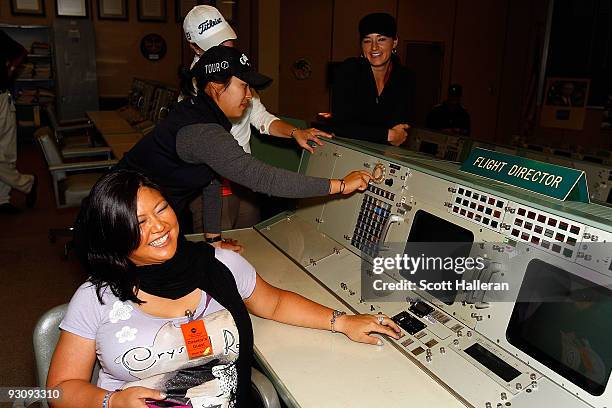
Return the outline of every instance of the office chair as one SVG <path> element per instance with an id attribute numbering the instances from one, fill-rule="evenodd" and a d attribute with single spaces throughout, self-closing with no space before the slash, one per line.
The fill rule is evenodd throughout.
<path id="1" fill-rule="evenodd" d="M 53 132 L 53 136 L 57 144 L 61 149 L 64 157 L 69 157 L 72 153 L 73 149 L 77 149 L 74 153 L 78 154 L 78 150 L 83 149 L 89 149 L 90 155 L 103 155 L 106 153 L 110 159 L 110 149 L 102 147 L 96 149 L 94 141 L 92 136 L 94 128 L 92 124 L 82 121 L 70 124 L 60 124 L 57 120 L 53 106 L 50 104 L 45 107 L 45 111 L 50 125 Z M 104 149 L 108 149 L 107 153 Z"/>
<path id="2" fill-rule="evenodd" d="M 86 161 L 70 163 L 64 163 L 65 156 L 60 150 L 48 127 L 44 127 L 37 130 L 34 134 L 41 147 L 46 160 L 53 184 L 54 195 L 57 208 L 78 207 L 83 199 L 88 195 L 95 182 L 109 169 L 116 164 L 117 160 L 110 160 Z M 51 228 L 48 235 L 49 241 L 53 244 L 59 235 L 71 238 L 64 246 L 64 258 L 68 257 L 69 252 L 73 245 L 72 241 L 73 231 L 72 227 L 64 228 Z M 90 151 L 97 148 L 73 148 L 71 157 L 79 159 L 90 156 Z"/>
<path id="3" fill-rule="evenodd" d="M 55 199 L 57 208 L 62 208 L 79 206 L 83 198 L 87 196 L 92 187 L 101 175 L 117 163 L 117 160 L 106 160 L 88 161 L 69 163 L 64 162 L 65 157 L 60 150 L 49 129 L 45 127 L 37 130 L 35 136 L 40 145 L 48 165 L 49 170 L 53 183 Z M 88 149 L 84 149 L 80 154 L 71 156 L 81 158 L 90 156 Z"/>
<path id="4" fill-rule="evenodd" d="M 55 307 L 45 313 L 38 321 L 33 332 L 33 341 L 36 369 L 36 379 L 38 387 L 45 387 L 49 368 L 52 356 L 59 338 L 60 332 L 59 326 L 67 310 L 67 304 L 63 304 Z M 259 396 L 263 408 L 281 408 L 280 402 L 276 391 L 269 379 L 256 369 L 252 367 L 251 379 L 253 391 Z M 22 408 L 27 407 L 36 402 L 35 400 L 17 401 L 12 408 Z M 92 373 L 91 382 L 95 384 L 97 381 L 100 366 L 97 360 Z M 49 408 L 46 401 L 41 401 L 42 408 Z"/>

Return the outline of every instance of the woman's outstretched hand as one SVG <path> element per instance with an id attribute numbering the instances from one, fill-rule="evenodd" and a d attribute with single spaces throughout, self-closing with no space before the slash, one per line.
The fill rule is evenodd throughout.
<path id="1" fill-rule="evenodd" d="M 360 170 L 361 171 L 354 171 L 350 173 L 340 180 L 331 180 L 330 194 L 350 194 L 358 190 L 363 191 L 367 189 L 368 184 L 372 177 L 372 175 L 368 172 Z"/>
<path id="2" fill-rule="evenodd" d="M 382 340 L 371 335 L 375 333 L 383 334 L 398 339 L 401 330 L 393 320 L 386 315 L 382 314 L 374 315 L 362 314 L 356 315 L 343 315 L 337 318 L 334 325 L 336 331 L 342 332 L 353 341 L 376 345 L 382 345 Z"/>

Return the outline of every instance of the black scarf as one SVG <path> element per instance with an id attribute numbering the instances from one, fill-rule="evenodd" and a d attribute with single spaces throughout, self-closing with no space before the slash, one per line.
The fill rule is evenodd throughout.
<path id="1" fill-rule="evenodd" d="M 239 355 L 237 362 L 238 382 L 236 402 L 236 407 L 245 407 L 249 405 L 250 397 L 250 383 L 253 348 L 253 335 L 251 321 L 247 310 L 237 288 L 233 275 L 226 266 L 215 258 L 214 247 L 202 242 L 197 243 L 188 241 L 182 236 L 178 239 L 177 250 L 173 258 L 161 264 L 143 266 L 136 268 L 140 282 L 139 288 L 152 295 L 172 299 L 177 299 L 186 295 L 198 288 L 204 291 L 218 302 L 230 312 L 236 324 L 240 338 Z"/>

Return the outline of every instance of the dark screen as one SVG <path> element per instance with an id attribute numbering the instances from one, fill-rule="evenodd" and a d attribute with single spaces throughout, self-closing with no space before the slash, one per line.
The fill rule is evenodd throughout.
<path id="1" fill-rule="evenodd" d="M 604 391 L 610 375 L 612 364 L 612 349 L 610 341 L 612 337 L 612 291 L 538 259 L 534 259 L 529 264 L 518 296 L 522 301 L 515 304 L 506 335 L 510 343 L 586 391 L 593 395 L 601 395 Z"/>
<path id="2" fill-rule="evenodd" d="M 404 253 L 414 257 L 419 254 L 409 254 L 410 243 L 445 243 L 443 246 L 429 245 L 425 248 L 425 256 L 448 257 L 468 257 L 470 253 L 474 237 L 471 231 L 422 210 L 418 210 L 415 214 Z M 451 270 L 441 270 L 439 271 L 428 271 L 427 281 L 431 282 L 454 281 L 461 277 Z M 453 304 L 457 292 L 454 288 L 450 290 L 429 291 L 427 292 L 449 305 Z M 457 245 L 448 245 L 447 243 L 460 243 Z"/>

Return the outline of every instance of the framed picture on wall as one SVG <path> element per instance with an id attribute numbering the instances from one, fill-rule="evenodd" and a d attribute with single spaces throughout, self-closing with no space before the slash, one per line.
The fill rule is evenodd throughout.
<path id="1" fill-rule="evenodd" d="M 11 10 L 12 15 L 22 15 L 41 16 L 45 16 L 44 0 L 10 0 Z"/>
<path id="2" fill-rule="evenodd" d="M 127 0 L 98 0 L 98 19 L 124 20 L 128 20 L 128 11 Z"/>
<path id="3" fill-rule="evenodd" d="M 583 129 L 590 84 L 590 79 L 586 78 L 547 78 L 546 93 L 544 103 L 541 110 L 540 123 L 542 127 L 548 127 L 579 130 Z"/>
<path id="4" fill-rule="evenodd" d="M 167 22 L 166 0 L 137 0 L 138 20 L 140 21 L 163 22 Z"/>
<path id="5" fill-rule="evenodd" d="M 88 4 L 87 0 L 56 0 L 56 15 L 59 17 L 84 18 L 88 18 Z"/>

